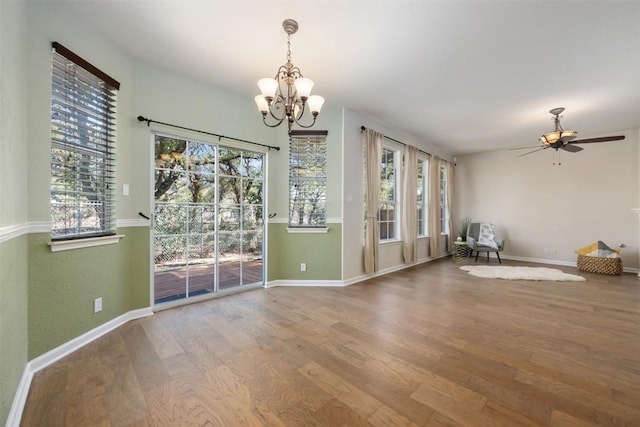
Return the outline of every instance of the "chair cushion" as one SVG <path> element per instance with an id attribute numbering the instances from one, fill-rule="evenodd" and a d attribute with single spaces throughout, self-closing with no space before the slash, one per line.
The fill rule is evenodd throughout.
<path id="1" fill-rule="evenodd" d="M 499 246 L 495 240 L 495 235 L 494 230 L 495 226 L 492 224 L 483 222 L 480 226 L 480 231 L 478 240 L 478 244 L 481 245 L 486 246 L 493 249 L 498 249 Z"/>

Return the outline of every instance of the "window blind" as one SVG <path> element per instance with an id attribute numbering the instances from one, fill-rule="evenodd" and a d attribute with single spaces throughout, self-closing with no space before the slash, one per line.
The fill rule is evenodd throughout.
<path id="1" fill-rule="evenodd" d="M 112 235 L 116 232 L 115 209 L 115 167 L 116 93 L 119 87 L 119 83 L 59 44 L 54 42 L 52 57 L 51 138 L 51 195 L 52 239 L 57 240 Z"/>
<path id="2" fill-rule="evenodd" d="M 290 162 L 289 167 L 289 227 L 326 227 L 326 192 L 327 188 L 326 175 L 327 154 L 326 131 L 292 131 L 290 138 L 289 151 Z"/>

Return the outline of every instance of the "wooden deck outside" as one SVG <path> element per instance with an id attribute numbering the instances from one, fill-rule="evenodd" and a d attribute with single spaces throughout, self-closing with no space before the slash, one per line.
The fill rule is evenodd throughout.
<path id="1" fill-rule="evenodd" d="M 173 270 L 154 273 L 154 299 L 155 303 L 165 302 L 186 297 L 186 278 L 188 273 L 189 281 L 189 295 L 191 296 L 214 292 L 215 265 L 202 265 L 177 268 Z M 219 291 L 263 281 L 263 267 L 262 259 L 247 261 L 227 261 L 219 264 Z M 242 281 L 240 275 L 241 267 L 242 269 Z"/>

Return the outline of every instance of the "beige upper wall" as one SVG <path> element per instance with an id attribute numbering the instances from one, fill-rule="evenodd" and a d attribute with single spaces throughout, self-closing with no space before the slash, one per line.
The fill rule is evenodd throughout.
<path id="1" fill-rule="evenodd" d="M 518 151 L 501 150 L 458 157 L 455 174 L 456 190 L 455 217 L 469 216 L 476 220 L 485 220 L 496 224 L 497 232 L 506 239 L 505 255 L 556 262 L 576 262 L 575 250 L 599 239 L 616 248 L 621 242 L 628 247 L 621 250 L 625 267 L 638 267 L 639 224 L 638 215 L 630 210 L 640 207 L 639 150 L 639 131 L 634 129 L 622 132 L 611 132 L 610 135 L 624 134 L 627 138 L 622 141 L 585 145 L 583 151 L 578 153 L 559 152 L 562 165 L 554 165 L 554 152 L 548 149 L 517 159 Z M 556 254 L 545 253 L 545 248 L 556 250 Z"/>
<path id="2" fill-rule="evenodd" d="M 363 217 L 364 207 L 363 166 L 364 162 L 363 157 L 362 138 L 360 129 L 363 125 L 404 143 L 412 145 L 424 151 L 438 156 L 447 160 L 451 160 L 451 156 L 439 147 L 433 146 L 413 136 L 354 111 L 345 109 L 343 118 L 344 130 L 343 212 L 343 281 L 362 277 L 365 273 L 363 263 Z M 401 241 L 380 244 L 379 258 L 380 262 L 379 271 L 390 271 L 404 266 Z M 418 246 L 418 260 L 424 260 L 428 253 L 428 239 L 419 239 Z M 403 149 L 398 143 L 397 148 Z M 387 141 L 390 145 L 394 143 Z"/>
<path id="3" fill-rule="evenodd" d="M 133 95 L 133 105 L 131 115 L 122 117 L 123 124 L 131 128 L 131 140 L 121 142 L 130 146 L 129 150 L 135 160 L 127 170 L 122 169 L 122 182 L 130 185 L 131 196 L 127 198 L 125 217 L 135 218 L 138 212 L 150 212 L 152 205 L 152 159 L 154 155 L 152 141 L 152 131 L 172 135 L 260 152 L 267 152 L 269 167 L 273 169 L 273 164 L 279 162 L 282 156 L 281 152 L 254 145 L 156 124 L 152 124 L 149 129 L 145 123 L 137 122 L 137 116 L 141 115 L 149 119 L 268 145 L 277 145 L 275 131 L 261 124 L 260 116 L 252 99 L 210 84 L 193 80 L 168 70 L 164 70 L 146 63 L 136 62 L 134 66 Z"/>
<path id="4" fill-rule="evenodd" d="M 28 304 L 27 238 L 23 236 L 17 238 L 15 232 L 22 233 L 28 217 L 27 204 L 27 181 L 29 171 L 27 165 L 27 100 L 24 95 L 27 89 L 27 46 L 26 42 L 27 26 L 25 1 L 13 2 L 0 1 L 0 201 L 0 425 L 7 423 L 16 391 L 19 387 L 22 374 L 28 360 L 27 323 Z"/>
<path id="5" fill-rule="evenodd" d="M 51 41 L 57 41 L 119 81 L 117 127 L 117 216 L 118 220 L 139 219 L 138 212 L 149 213 L 152 155 L 150 131 L 145 124 L 137 121 L 136 116 L 141 115 L 156 120 L 270 145 L 276 144 L 276 131 L 263 125 L 252 98 L 140 62 L 128 56 L 109 40 L 94 32 L 89 23 L 77 19 L 73 10 L 57 2 L 39 1 L 27 1 L 29 20 L 29 118 L 29 192 L 28 204 L 29 220 L 39 222 L 50 221 L 49 189 L 50 183 L 50 141 Z M 156 126 L 156 128 L 179 135 L 218 142 L 217 138 Z M 227 141 L 231 145 L 262 151 L 254 146 Z M 125 197 L 122 193 L 122 184 L 129 184 L 130 195 Z M 278 157 L 278 152 L 271 151 L 272 157 Z"/>
<path id="6" fill-rule="evenodd" d="M 25 2 L 3 2 L 0 12 L 0 147 L 0 201 L 0 227 L 26 223 L 27 216 L 27 100 L 24 94 L 27 87 L 27 58 L 25 22 L 26 23 Z"/>
<path id="7" fill-rule="evenodd" d="M 322 130 L 327 130 L 327 170 L 326 215 L 328 222 L 340 222 L 341 208 L 341 193 L 342 175 L 341 171 L 342 159 L 342 108 L 329 105 L 324 106 L 314 126 L 309 130 L 313 131 Z M 270 162 L 270 184 L 268 202 L 268 213 L 275 216 L 268 222 L 288 223 L 289 213 L 289 147 L 287 125 L 284 123 L 277 128 L 277 144 L 281 149 L 277 153 L 277 158 Z M 251 115 L 251 119 L 259 122 L 259 115 L 254 103 L 251 111 L 256 113 Z M 301 121 L 306 125 L 312 121 L 307 117 Z M 292 130 L 306 130 L 295 124 Z"/>
<path id="8" fill-rule="evenodd" d="M 93 31 L 90 24 L 79 20 L 72 10 L 58 2 L 36 1 L 27 1 L 29 47 L 28 52 L 28 94 L 29 146 L 28 150 L 29 181 L 28 204 L 29 220 L 33 222 L 47 222 L 51 221 L 50 212 L 50 134 L 51 112 L 51 42 L 57 41 L 121 83 L 121 87 L 117 94 L 118 102 L 117 142 L 116 147 L 118 188 L 129 179 L 129 172 L 137 166 L 131 150 L 133 143 L 131 133 L 133 118 L 130 123 L 125 118 L 132 117 L 133 73 L 133 61 L 109 40 Z M 122 213 L 127 204 L 118 191 L 117 208 L 118 219 L 131 217 Z"/>

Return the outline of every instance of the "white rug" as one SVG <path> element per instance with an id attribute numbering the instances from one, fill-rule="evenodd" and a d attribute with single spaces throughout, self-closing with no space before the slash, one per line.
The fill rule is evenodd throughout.
<path id="1" fill-rule="evenodd" d="M 460 270 L 468 271 L 471 275 L 484 278 L 491 278 L 511 280 L 553 281 L 585 281 L 586 279 L 581 276 L 565 273 L 558 269 L 539 267 L 500 266 L 478 265 L 480 266 L 461 266 Z"/>

